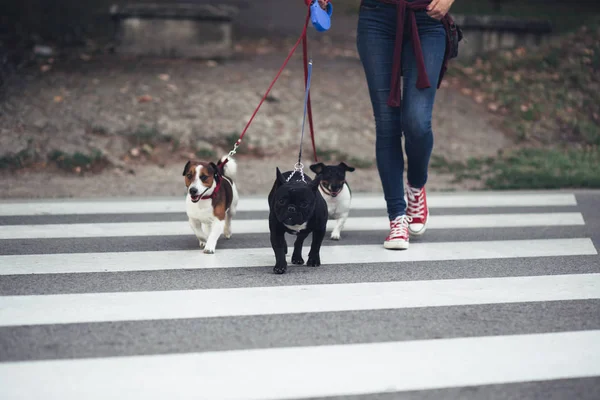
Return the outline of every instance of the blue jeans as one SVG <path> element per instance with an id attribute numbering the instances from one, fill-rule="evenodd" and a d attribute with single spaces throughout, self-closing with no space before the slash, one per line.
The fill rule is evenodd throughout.
<path id="1" fill-rule="evenodd" d="M 446 33 L 442 23 L 428 16 L 424 11 L 415 13 L 427 73 L 431 87 L 424 89 L 416 88 L 417 72 L 416 62 L 407 22 L 404 34 L 402 53 L 402 107 L 389 107 L 387 103 L 390 87 L 397 21 L 395 5 L 380 2 L 376 0 L 363 0 L 360 10 L 357 31 L 357 47 L 366 77 L 376 125 L 376 151 L 377 165 L 387 205 L 387 210 L 390 221 L 406 213 L 406 202 L 404 196 L 404 159 L 402 145 L 402 134 L 404 133 L 407 162 L 407 180 L 412 187 L 421 188 L 426 184 L 430 157 L 433 148 L 432 115 L 437 86 L 446 47 Z"/>

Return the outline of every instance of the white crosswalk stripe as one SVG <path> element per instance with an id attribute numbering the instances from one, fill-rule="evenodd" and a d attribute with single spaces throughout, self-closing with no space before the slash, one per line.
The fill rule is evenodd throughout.
<path id="1" fill-rule="evenodd" d="M 68 361 L 29 362 L 0 366 L 0 374 L 10 383 L 3 388 L 6 398 L 18 398 L 26 387 L 32 398 L 57 399 L 97 399 L 134 397 L 148 399 L 176 398 L 181 399 L 295 399 L 307 397 L 349 395 L 529 381 L 596 376 L 600 374 L 600 331 L 524 335 L 504 337 L 486 337 L 420 341 L 271 349 L 176 355 L 162 355 Z M 288 365 L 302 372 L 302 378 L 279 370 Z"/>
<path id="2" fill-rule="evenodd" d="M 53 238 L 117 237 L 132 236 L 164 236 L 189 234 L 189 224 L 184 221 L 170 222 L 73 224 L 27 225 L 0 226 L 0 239 Z M 581 213 L 542 213 L 457 215 L 432 217 L 431 221 L 428 225 L 428 229 L 460 229 L 487 228 L 585 225 Z M 388 228 L 389 222 L 385 217 L 356 217 L 348 220 L 344 227 L 344 231 L 383 231 Z M 231 224 L 235 234 L 269 233 L 268 220 L 239 220 Z M 335 225 L 335 221 L 328 221 L 327 230 L 331 231 Z"/>
<path id="3" fill-rule="evenodd" d="M 248 213 L 234 221 L 234 236 L 210 255 L 201 252 L 185 219 L 183 199 L 133 199 L 0 202 L 0 252 L 0 399 L 129 399 L 134 398 L 293 399 L 359 395 L 366 400 L 378 394 L 413 391 L 414 398 L 427 397 L 436 389 L 436 398 L 451 398 L 454 388 L 477 387 L 477 391 L 460 398 L 493 398 L 507 390 L 522 399 L 533 384 L 541 397 L 558 380 L 570 398 L 600 390 L 600 255 L 590 234 L 588 216 L 573 193 L 512 193 L 430 194 L 431 220 L 427 234 L 404 251 L 386 251 L 381 244 L 361 244 L 361 236 L 387 234 L 387 219 L 368 211 L 384 209 L 381 195 L 355 195 L 353 211 L 339 242 L 326 241 L 321 251 L 321 267 L 290 266 L 287 275 L 272 275 L 273 253 L 264 240 L 268 233 L 266 197 L 241 198 L 240 210 Z M 122 221 L 139 214 L 156 214 L 152 222 L 115 222 L 107 217 L 122 213 Z M 111 249 L 116 238 L 127 251 Z M 184 237 L 176 248 L 169 237 Z M 146 240 L 153 240 L 157 248 L 143 247 Z M 466 240 L 464 234 L 474 232 L 478 238 Z M 87 216 L 82 224 L 74 216 Z"/>

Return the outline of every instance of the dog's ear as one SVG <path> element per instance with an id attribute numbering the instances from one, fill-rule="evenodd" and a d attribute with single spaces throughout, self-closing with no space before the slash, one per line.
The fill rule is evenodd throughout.
<path id="1" fill-rule="evenodd" d="M 325 166 L 323 163 L 317 163 L 312 165 L 311 164 L 310 169 L 316 174 L 320 174 Z"/>
<path id="2" fill-rule="evenodd" d="M 285 184 L 285 180 L 278 167 L 276 167 L 276 182 L 278 186 L 280 186 Z"/>
<path id="3" fill-rule="evenodd" d="M 186 176 L 189 170 L 191 163 L 191 161 L 188 161 L 185 166 L 184 169 L 183 174 L 181 175 Z"/>
<path id="4" fill-rule="evenodd" d="M 316 192 L 321 182 L 322 178 L 322 176 L 321 175 L 318 175 L 310 182 L 310 186 L 312 190 Z"/>
<path id="5" fill-rule="evenodd" d="M 349 166 L 343 162 L 340 162 L 338 166 L 342 168 L 346 171 L 351 172 L 355 171 L 355 168 L 350 166 Z"/>

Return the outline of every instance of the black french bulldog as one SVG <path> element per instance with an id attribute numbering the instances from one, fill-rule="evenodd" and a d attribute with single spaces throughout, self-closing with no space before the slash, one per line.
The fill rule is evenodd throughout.
<path id="1" fill-rule="evenodd" d="M 303 265 L 302 250 L 303 243 L 307 236 L 312 232 L 312 242 L 307 261 L 307 266 L 320 266 L 320 248 L 325 235 L 328 217 L 327 205 L 318 189 L 321 178 L 311 179 L 308 175 L 303 175 L 299 172 L 289 171 L 282 174 L 278 168 L 276 168 L 277 177 L 268 197 L 269 207 L 269 224 L 271 244 L 275 254 L 276 262 L 273 272 L 277 274 L 282 274 L 286 272 L 287 266 L 286 256 L 287 252 L 287 243 L 285 239 L 285 233 L 297 235 L 292 256 L 292 264 Z"/>

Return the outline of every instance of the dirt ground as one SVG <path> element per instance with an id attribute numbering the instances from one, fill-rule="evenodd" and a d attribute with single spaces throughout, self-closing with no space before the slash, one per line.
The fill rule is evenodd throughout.
<path id="1" fill-rule="evenodd" d="M 198 151 L 206 157 L 215 159 L 227 152 L 245 125 L 283 61 L 292 42 L 254 39 L 237 42 L 235 58 L 226 62 L 177 60 L 128 59 L 114 55 L 86 56 L 69 61 L 45 62 L 9 82 L 0 110 L 0 156 L 25 150 L 45 154 L 56 149 L 67 154 L 97 152 L 111 164 L 99 173 L 89 171 L 65 172 L 43 162 L 21 170 L 0 169 L 0 194 L 2 198 L 142 196 L 180 195 L 185 191 L 181 175 L 184 163 Z M 318 43 L 312 38 L 313 72 L 312 93 L 317 149 L 319 154 L 336 154 L 336 160 L 359 164 L 361 168 L 347 177 L 354 191 L 381 191 L 374 162 L 374 124 L 364 74 L 350 33 L 348 40 L 332 42 L 326 37 Z M 302 118 L 303 84 L 301 51 L 296 53 L 250 127 L 238 156 L 241 194 L 267 193 L 272 184 L 276 167 L 291 169 L 297 158 Z M 455 160 L 463 160 L 471 156 L 492 155 L 514 144 L 498 127 L 498 119 L 447 81 L 437 94 L 433 124 L 435 138 L 434 153 Z M 451 177 L 430 173 L 429 190 L 460 190 L 478 187 L 452 184 Z M 312 155 L 307 128 L 304 144 L 306 167 L 310 164 Z"/>

